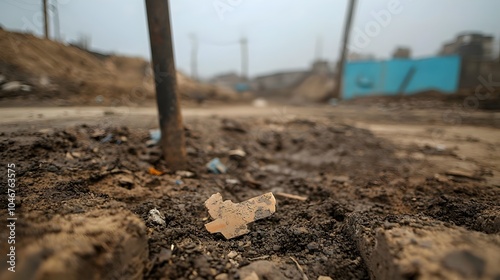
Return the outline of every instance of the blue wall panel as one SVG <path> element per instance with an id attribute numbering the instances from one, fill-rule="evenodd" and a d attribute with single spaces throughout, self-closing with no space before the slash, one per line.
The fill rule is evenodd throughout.
<path id="1" fill-rule="evenodd" d="M 444 56 L 442 57 L 435 57 L 416 60 L 406 59 L 395 59 L 387 61 L 374 61 L 352 62 L 348 62 L 345 69 L 343 99 L 350 99 L 356 97 L 372 95 L 397 95 L 407 77 L 411 77 L 408 81 L 404 94 L 407 95 L 429 90 L 437 90 L 446 93 L 453 93 L 457 91 L 459 82 L 460 64 L 460 56 Z"/>

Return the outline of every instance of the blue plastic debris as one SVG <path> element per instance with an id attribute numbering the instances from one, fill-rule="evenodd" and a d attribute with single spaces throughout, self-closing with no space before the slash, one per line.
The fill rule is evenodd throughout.
<path id="1" fill-rule="evenodd" d="M 151 130 L 149 131 L 151 140 L 154 141 L 155 144 L 159 142 L 161 138 L 161 131 L 158 129 L 154 129 L 156 130 Z"/>
<path id="2" fill-rule="evenodd" d="M 181 180 L 176 180 L 175 183 L 177 185 L 182 185 L 183 183 L 183 181 Z"/>
<path id="3" fill-rule="evenodd" d="M 112 133 L 108 133 L 110 134 L 106 134 L 108 135 L 102 139 L 101 140 L 100 142 L 102 143 L 106 143 L 111 141 L 113 139 L 113 135 Z"/>
<path id="4" fill-rule="evenodd" d="M 227 167 L 221 162 L 219 158 L 214 158 L 206 165 L 209 172 L 216 174 L 222 174 L 226 173 L 227 169 Z"/>

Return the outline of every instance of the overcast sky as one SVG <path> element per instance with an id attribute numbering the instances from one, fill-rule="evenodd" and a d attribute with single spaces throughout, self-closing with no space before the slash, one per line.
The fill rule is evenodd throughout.
<path id="1" fill-rule="evenodd" d="M 199 38 L 199 73 L 203 78 L 240 69 L 240 48 L 238 42 L 243 36 L 248 37 L 250 56 L 250 75 L 254 76 L 281 70 L 307 69 L 314 59 L 318 38 L 322 38 L 322 58 L 333 61 L 338 57 L 342 32 L 346 14 L 347 0 L 170 0 L 177 67 L 186 73 L 190 73 L 191 33 Z M 353 27 L 351 49 L 357 52 L 374 54 L 378 58 L 388 58 L 397 46 L 410 46 L 415 57 L 429 56 L 438 52 L 443 42 L 452 40 L 459 33 L 466 31 L 482 32 L 495 37 L 495 49 L 498 54 L 498 38 L 500 34 L 500 0 L 359 0 L 357 7 Z M 91 36 L 91 47 L 99 51 L 138 56 L 149 59 L 150 54 L 144 0 L 58 0 L 62 36 L 65 41 L 74 41 L 81 33 Z M 41 8 L 42 0 L 0 0 L 0 24 L 8 30 L 28 31 L 41 35 L 43 30 Z"/>

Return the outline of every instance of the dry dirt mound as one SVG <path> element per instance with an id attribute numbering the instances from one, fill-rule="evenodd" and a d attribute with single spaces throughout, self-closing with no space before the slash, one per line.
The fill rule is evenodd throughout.
<path id="1" fill-rule="evenodd" d="M 64 104 L 79 104 L 123 105 L 140 104 L 154 99 L 154 82 L 150 63 L 140 58 L 103 55 L 99 55 L 71 46 L 48 40 L 38 38 L 33 35 L 9 32 L 0 29 L 0 74 L 6 77 L 7 81 L 20 81 L 32 87 L 31 92 L 0 92 L 0 99 L 11 98 L 17 98 L 29 96 L 31 100 L 62 99 Z M 178 73 L 179 92 L 184 100 L 195 99 L 193 100 L 212 99 L 227 100 L 236 99 L 236 95 L 233 91 L 195 82 L 182 74 Z"/>
<path id="2" fill-rule="evenodd" d="M 301 82 L 292 92 L 292 96 L 293 100 L 299 102 L 306 101 L 319 102 L 323 101 L 327 99 L 329 94 L 334 88 L 334 82 L 332 78 L 325 75 L 313 74 L 308 77 Z"/>

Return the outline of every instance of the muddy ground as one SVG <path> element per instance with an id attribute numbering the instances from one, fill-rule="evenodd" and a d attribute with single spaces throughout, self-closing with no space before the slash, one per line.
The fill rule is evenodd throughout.
<path id="1" fill-rule="evenodd" d="M 420 127 L 415 133 L 433 135 L 427 143 L 406 142 L 383 129 L 370 128 L 369 119 L 363 126 L 336 115 L 334 109 L 321 116 L 279 114 L 272 116 L 228 117 L 220 116 L 187 118 L 185 128 L 189 160 L 187 169 L 194 175 L 176 173 L 165 167 L 158 146 L 147 147 L 148 127 L 138 127 L 122 122 L 107 123 L 97 120 L 42 130 L 40 126 L 12 128 L 5 125 L 0 137 L 0 154 L 5 163 L 16 163 L 17 190 L 16 211 L 19 218 L 16 225 L 17 274 L 3 274 L 17 279 L 251 279 L 253 271 L 261 279 L 318 279 L 321 275 L 337 279 L 402 278 L 407 279 L 456 278 L 499 279 L 500 273 L 492 264 L 500 262 L 499 254 L 482 248 L 500 249 L 500 191 L 497 171 L 499 134 L 495 124 L 499 121 L 488 118 L 483 124 L 492 137 L 455 135 L 451 144 L 435 136 L 446 134 L 446 127 L 441 132 Z M 277 212 L 273 215 L 250 225 L 251 233 L 231 240 L 205 230 L 204 225 L 211 220 L 203 202 L 214 193 L 220 192 L 224 198 L 239 202 L 270 191 L 308 197 L 303 201 L 277 196 Z M 228 168 L 227 174 L 211 174 L 204 165 L 214 158 L 219 158 Z M 469 145 L 485 147 L 478 158 L 461 156 L 460 149 Z M 156 208 L 164 215 L 165 227 L 148 219 L 149 211 Z M 391 242 L 402 236 L 397 230 L 408 232 L 416 236 L 404 241 Z M 436 250 L 441 259 L 432 265 L 433 254 L 424 254 L 422 250 Z M 245 150 L 246 157 L 229 157 L 230 150 Z M 393 121 L 401 129 L 407 127 L 404 120 Z M 148 170 L 152 166 L 164 175 L 152 175 Z M 426 232 L 431 232 L 432 242 L 424 242 Z M 7 196 L 2 196 L 0 205 L 8 205 Z M 415 117 L 406 123 L 417 124 L 422 121 Z M 450 162 L 459 164 L 463 168 L 457 170 Z M 6 243 L 1 243 L 2 252 L 7 250 Z M 2 185 L 1 193 L 7 193 L 6 185 Z M 8 267 L 2 262 L 2 274 Z M 8 237 L 2 230 L 2 241 Z M 482 116 L 472 120 L 480 123 Z"/>

